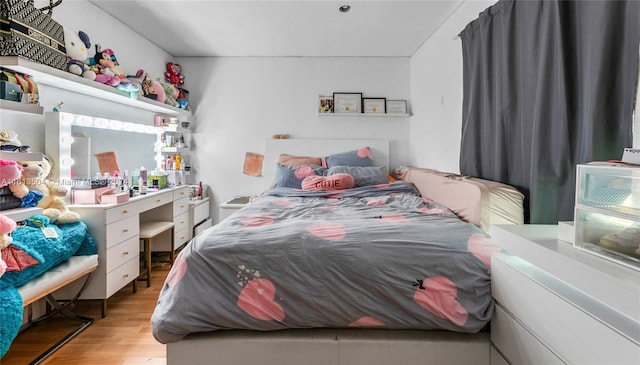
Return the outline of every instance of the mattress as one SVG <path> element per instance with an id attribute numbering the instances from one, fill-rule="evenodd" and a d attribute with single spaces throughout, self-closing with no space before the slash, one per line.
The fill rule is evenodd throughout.
<path id="1" fill-rule="evenodd" d="M 480 331 L 489 321 L 494 306 L 490 291 L 490 256 L 502 253 L 481 229 L 460 219 L 443 205 L 422 198 L 414 185 L 403 181 L 362 187 L 339 191 L 313 192 L 289 188 L 270 189 L 253 202 L 219 224 L 204 231 L 187 244 L 177 258 L 165 282 L 151 319 L 152 333 L 160 343 L 177 342 L 189 334 L 231 329 L 269 331 L 294 328 L 332 328 L 433 329 L 472 333 Z"/>
<path id="2" fill-rule="evenodd" d="M 396 176 L 400 179 L 414 184 L 420 192 L 423 197 L 446 206 L 464 221 L 472 223 L 489 233 L 493 224 L 524 224 L 524 214 L 523 207 L 524 195 L 512 186 L 497 182 L 468 176 L 442 172 L 436 170 L 412 167 L 401 167 L 396 170 Z"/>

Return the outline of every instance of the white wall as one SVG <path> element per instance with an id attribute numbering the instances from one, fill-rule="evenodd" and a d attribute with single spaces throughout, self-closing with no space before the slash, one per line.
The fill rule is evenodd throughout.
<path id="1" fill-rule="evenodd" d="M 104 48 L 112 48 L 116 54 L 122 70 L 128 74 L 133 74 L 139 69 L 144 69 L 155 78 L 162 78 L 166 62 L 172 60 L 171 56 L 86 0 L 65 1 L 53 10 L 53 18 L 67 29 L 80 30 L 85 31 L 89 36 L 92 44 L 99 43 Z M 153 113 L 102 100 L 97 100 L 90 97 L 69 92 L 45 85 L 40 85 L 40 102 L 46 111 L 51 111 L 52 107 L 63 101 L 63 111 L 146 124 L 153 124 Z M 2 110 L 0 114 L 0 128 L 13 130 L 17 132 L 22 143 L 32 146 L 33 150 L 44 151 L 44 117 L 6 111 Z M 48 1 L 36 0 L 36 6 L 40 7 L 49 3 Z"/>
<path id="2" fill-rule="evenodd" d="M 388 118 L 318 117 L 318 95 L 342 91 L 364 92 L 364 96 L 409 99 L 409 58 L 259 57 L 218 57 L 213 58 L 189 58 L 179 59 L 185 75 L 185 87 L 190 93 L 190 101 L 195 107 L 196 126 L 194 135 L 195 159 L 199 177 L 213 189 L 214 207 L 236 195 L 252 195 L 260 193 L 269 183 L 264 178 L 247 176 L 242 173 L 245 152 L 264 153 L 264 141 L 275 134 L 289 134 L 291 138 L 381 138 L 390 140 L 391 166 L 395 167 L 409 160 L 409 118 Z M 265 170 L 276 166 L 264 166 Z M 217 217 L 217 208 L 212 213 Z"/>
<path id="3" fill-rule="evenodd" d="M 413 116 L 411 119 L 410 160 L 411 165 L 436 169 L 447 172 L 459 173 L 459 162 L 462 116 L 462 52 L 461 41 L 457 36 L 462 29 L 482 11 L 496 2 L 494 1 L 482 1 L 465 1 L 411 58 L 411 95 Z"/>

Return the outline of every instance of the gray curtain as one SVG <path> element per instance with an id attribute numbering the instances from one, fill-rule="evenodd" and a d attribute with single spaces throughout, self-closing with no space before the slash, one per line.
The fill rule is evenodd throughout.
<path id="1" fill-rule="evenodd" d="M 515 186 L 525 194 L 525 218 L 527 223 L 553 223 L 573 219 L 576 165 L 587 162 L 620 159 L 624 148 L 632 146 L 632 117 L 634 93 L 638 76 L 638 51 L 640 36 L 640 1 L 524 1 L 502 0 L 483 12 L 461 32 L 463 52 L 463 119 L 460 164 L 461 173 L 502 182 Z"/>

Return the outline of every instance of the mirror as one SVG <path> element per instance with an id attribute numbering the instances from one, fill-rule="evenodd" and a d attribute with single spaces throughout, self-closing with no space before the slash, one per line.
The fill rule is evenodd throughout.
<path id="1" fill-rule="evenodd" d="M 114 151 L 119 169 L 123 173 L 125 169 L 131 171 L 142 166 L 150 170 L 160 167 L 159 162 L 162 158 L 160 150 L 160 138 L 164 130 L 159 127 L 61 112 L 46 112 L 45 117 L 45 152 L 52 157 L 54 162 L 54 169 L 52 173 L 52 178 L 57 179 L 59 183 L 68 187 L 72 187 L 74 183 L 73 179 L 85 179 L 93 177 L 99 172 L 98 161 L 95 155 L 99 153 Z"/>
<path id="2" fill-rule="evenodd" d="M 71 134 L 74 140 L 71 146 L 71 157 L 74 161 L 71 170 L 71 177 L 77 179 L 87 179 L 96 176 L 100 171 L 96 154 L 113 151 L 116 159 L 121 176 L 125 170 L 130 172 L 143 166 L 148 169 L 153 169 L 156 165 L 155 153 L 153 147 L 158 137 L 154 134 L 134 133 L 121 130 L 113 130 L 73 125 L 71 129 Z M 113 177 L 113 170 L 108 173 Z"/>

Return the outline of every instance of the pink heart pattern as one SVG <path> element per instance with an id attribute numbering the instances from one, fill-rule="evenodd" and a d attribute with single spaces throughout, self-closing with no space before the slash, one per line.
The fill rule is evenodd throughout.
<path id="1" fill-rule="evenodd" d="M 371 153 L 369 148 L 361 148 L 356 151 L 357 156 L 361 158 L 372 158 Z"/>
<path id="2" fill-rule="evenodd" d="M 287 207 L 291 205 L 293 203 L 289 200 L 285 199 L 277 199 L 272 201 L 272 204 L 282 207 Z"/>
<path id="3" fill-rule="evenodd" d="M 166 285 L 173 286 L 180 282 L 185 275 L 187 271 L 188 267 L 187 263 L 182 254 L 179 254 L 176 258 L 166 279 Z"/>
<path id="4" fill-rule="evenodd" d="M 347 326 L 352 327 L 377 327 L 386 326 L 386 324 L 382 321 L 374 317 L 370 316 L 364 316 L 355 321 L 352 322 Z"/>
<path id="5" fill-rule="evenodd" d="M 243 225 L 246 227 L 256 227 L 269 225 L 274 223 L 274 217 L 269 215 L 259 215 L 257 216 L 253 216 L 247 217 L 242 220 Z"/>
<path id="6" fill-rule="evenodd" d="M 343 239 L 347 235 L 343 225 L 339 223 L 328 222 L 326 223 L 319 223 L 313 224 L 307 227 L 306 230 L 317 237 L 330 241 Z"/>
<path id="7" fill-rule="evenodd" d="M 449 320 L 460 327 L 466 323 L 468 316 L 468 312 L 457 300 L 457 286 L 449 279 L 443 276 L 435 276 L 424 280 L 422 284 L 425 289 L 417 288 L 412 299 L 419 305 L 428 311 L 440 318 Z"/>
<path id="8" fill-rule="evenodd" d="M 236 304 L 246 313 L 255 318 L 266 321 L 271 320 L 282 321 L 285 316 L 284 310 L 279 304 L 275 302 L 275 285 L 268 279 L 261 278 L 251 280 L 245 285 L 241 291 Z"/>
<path id="9" fill-rule="evenodd" d="M 294 176 L 299 179 L 303 179 L 308 176 L 312 176 L 316 175 L 315 171 L 309 166 L 305 165 L 301 165 L 296 168 L 294 172 Z"/>
<path id="10" fill-rule="evenodd" d="M 502 254 L 501 248 L 495 244 L 486 236 L 483 234 L 477 233 L 470 236 L 467 243 L 467 247 L 468 251 L 472 252 L 474 256 L 482 262 L 489 268 L 491 267 L 491 256 Z"/>

